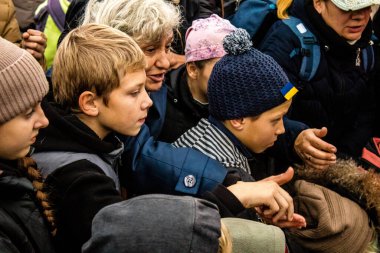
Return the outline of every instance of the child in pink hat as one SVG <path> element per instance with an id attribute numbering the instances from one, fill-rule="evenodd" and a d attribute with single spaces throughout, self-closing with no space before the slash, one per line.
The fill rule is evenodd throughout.
<path id="1" fill-rule="evenodd" d="M 159 139 L 168 142 L 173 142 L 186 131 L 197 124 L 200 119 L 204 117 L 208 117 L 207 83 L 213 67 L 217 61 L 226 54 L 223 48 L 223 41 L 224 37 L 237 29 L 227 20 L 222 18 L 213 13 L 209 18 L 195 20 L 190 28 L 186 31 L 186 42 L 185 51 L 186 63 L 166 75 L 168 88 L 166 117 L 163 129 L 160 134 Z"/>

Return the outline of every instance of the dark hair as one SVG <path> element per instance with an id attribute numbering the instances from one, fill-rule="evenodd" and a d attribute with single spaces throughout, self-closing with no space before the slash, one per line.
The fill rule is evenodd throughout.
<path id="1" fill-rule="evenodd" d="M 203 60 L 197 61 L 195 61 L 193 62 L 198 69 L 202 70 L 207 64 L 209 62 L 214 59 L 212 58 L 210 59 Z"/>

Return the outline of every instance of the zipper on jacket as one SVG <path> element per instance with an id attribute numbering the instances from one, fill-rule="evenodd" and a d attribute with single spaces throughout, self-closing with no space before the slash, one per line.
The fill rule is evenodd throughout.
<path id="1" fill-rule="evenodd" d="M 360 67 L 361 63 L 360 55 L 361 49 L 359 48 L 357 48 L 356 53 L 356 57 L 355 66 Z"/>

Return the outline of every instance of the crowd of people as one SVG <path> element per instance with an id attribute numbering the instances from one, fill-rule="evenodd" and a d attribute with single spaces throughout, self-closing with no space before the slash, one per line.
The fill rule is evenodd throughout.
<path id="1" fill-rule="evenodd" d="M 278 0 L 275 19 L 265 19 L 265 33 L 255 36 L 247 32 L 248 27 L 234 25 L 233 13 L 249 11 L 240 1 L 198 0 L 72 0 L 20 1 L 0 0 L 0 247 L 2 252 L 173 252 L 238 253 L 255 252 L 282 253 L 333 252 L 374 253 L 380 250 L 380 121 L 377 116 L 380 109 L 380 21 L 379 0 Z M 57 13 L 65 14 L 65 24 L 55 24 Z M 43 7 L 47 16 L 42 30 L 39 24 Z"/>

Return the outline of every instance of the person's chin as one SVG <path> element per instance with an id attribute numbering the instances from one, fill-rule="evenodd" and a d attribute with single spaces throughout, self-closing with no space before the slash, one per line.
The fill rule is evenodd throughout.
<path id="1" fill-rule="evenodd" d="M 134 136 L 138 135 L 141 129 L 142 124 L 139 124 L 139 125 L 134 128 L 135 129 L 131 129 L 128 131 L 129 132 L 124 135 L 128 136 Z"/>
<path id="2" fill-rule="evenodd" d="M 31 149 L 31 146 L 27 146 L 29 147 L 26 147 L 15 154 L 13 158 L 12 156 L 12 160 L 22 158 L 28 155 Z"/>
<path id="3" fill-rule="evenodd" d="M 355 41 L 360 39 L 363 31 L 362 29 L 349 29 L 349 31 L 344 35 L 346 36 L 343 36 L 346 40 L 351 41 Z"/>

